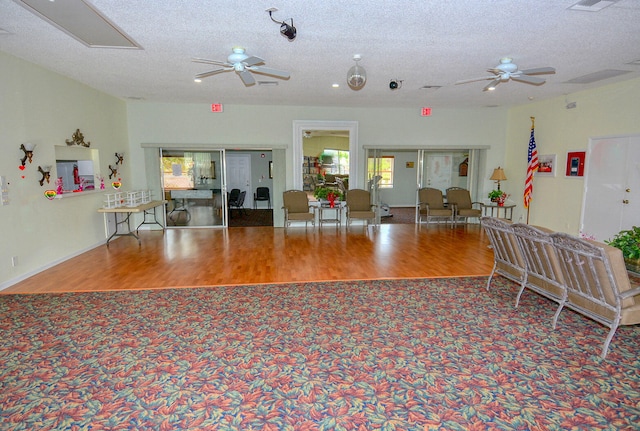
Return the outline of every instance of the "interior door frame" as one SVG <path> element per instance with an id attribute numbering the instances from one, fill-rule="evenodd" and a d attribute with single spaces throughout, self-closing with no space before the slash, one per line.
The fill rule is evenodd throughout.
<path id="1" fill-rule="evenodd" d="M 249 168 L 248 175 L 249 183 L 248 188 L 246 192 L 245 202 L 246 208 L 253 208 L 253 192 L 252 185 L 253 177 L 251 169 L 251 165 L 252 155 L 238 151 L 226 151 L 225 158 L 225 167 L 227 168 L 225 171 L 225 178 L 226 188 L 230 190 L 227 173 L 229 164 L 227 160 L 234 158 L 241 158 L 245 159 L 249 161 Z"/>
<path id="2" fill-rule="evenodd" d="M 293 125 L 292 172 L 293 177 L 292 182 L 293 189 L 303 190 L 303 135 L 305 130 L 324 130 L 349 131 L 349 188 L 361 188 L 361 179 L 359 173 L 358 138 L 358 121 L 329 121 L 307 120 L 294 120 Z"/>
<path id="3" fill-rule="evenodd" d="M 226 170 L 225 149 L 209 147 L 196 148 L 165 145 L 158 147 L 158 176 L 160 193 L 164 194 L 165 190 L 164 187 L 162 167 L 163 151 L 201 152 L 208 153 L 218 153 L 220 158 L 220 176 L 221 198 L 221 213 L 222 223 L 218 225 L 190 226 L 169 226 L 167 222 L 168 218 L 165 211 L 163 211 L 163 220 L 165 228 L 191 229 L 192 228 L 228 228 L 228 214 L 226 190 L 227 190 L 226 181 Z M 154 148 L 152 145 L 147 147 Z"/>
<path id="4" fill-rule="evenodd" d="M 580 232 L 599 241 L 608 240 L 621 230 L 630 229 L 631 225 L 625 225 L 625 213 L 631 211 L 631 207 L 616 206 L 615 203 L 620 203 L 626 199 L 635 202 L 633 196 L 638 194 L 637 190 L 629 185 L 629 180 L 631 175 L 632 163 L 638 163 L 633 157 L 629 157 L 628 152 L 631 147 L 636 148 L 640 140 L 640 135 L 636 134 L 629 135 L 619 135 L 589 138 L 586 156 L 587 162 L 585 167 L 582 205 L 580 219 Z M 623 166 L 603 166 L 602 172 L 612 172 L 605 184 L 601 183 L 596 187 L 593 182 L 595 177 L 593 171 L 595 163 L 602 164 L 603 160 L 595 155 L 595 147 L 601 145 L 613 147 L 618 144 L 624 146 L 626 151 L 623 157 L 628 162 Z M 592 210 L 590 206 L 596 202 L 606 209 L 606 222 L 601 222 L 601 217 L 594 217 L 600 222 L 598 226 L 593 226 L 592 215 L 585 217 Z M 615 176 L 620 176 L 620 182 L 615 182 Z M 606 192 L 603 200 L 603 188 Z"/>

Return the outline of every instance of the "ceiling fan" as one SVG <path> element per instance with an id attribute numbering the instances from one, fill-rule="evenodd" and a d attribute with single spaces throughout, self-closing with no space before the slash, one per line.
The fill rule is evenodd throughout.
<path id="1" fill-rule="evenodd" d="M 245 49 L 240 47 L 234 47 L 226 62 L 197 58 L 192 58 L 192 62 L 210 64 L 220 66 L 220 68 L 198 74 L 194 78 L 200 79 L 224 72 L 231 71 L 235 71 L 240 77 L 246 86 L 250 86 L 257 83 L 251 72 L 274 76 L 278 78 L 287 79 L 290 77 L 290 72 L 265 67 L 258 65 L 264 64 L 264 60 L 256 56 L 249 56 L 245 53 Z"/>
<path id="2" fill-rule="evenodd" d="M 484 87 L 482 91 L 494 90 L 497 85 L 501 82 L 505 82 L 511 79 L 522 82 L 535 85 L 540 85 L 547 81 L 543 78 L 530 75 L 549 74 L 555 74 L 555 68 L 551 67 L 544 67 L 522 70 L 518 70 L 518 66 L 512 62 L 512 58 L 502 58 L 499 65 L 486 71 L 493 73 L 492 75 L 483 77 L 457 81 L 456 85 L 461 84 L 485 80 L 492 80 L 489 84 Z"/>

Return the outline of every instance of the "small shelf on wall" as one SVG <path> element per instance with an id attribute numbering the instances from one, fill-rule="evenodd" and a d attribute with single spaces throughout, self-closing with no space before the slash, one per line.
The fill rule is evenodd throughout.
<path id="1" fill-rule="evenodd" d="M 90 195 L 102 193 L 106 193 L 106 190 L 85 190 L 87 191 L 77 192 L 71 192 L 60 194 L 55 195 L 55 199 L 62 199 L 80 196 L 85 195 Z"/>

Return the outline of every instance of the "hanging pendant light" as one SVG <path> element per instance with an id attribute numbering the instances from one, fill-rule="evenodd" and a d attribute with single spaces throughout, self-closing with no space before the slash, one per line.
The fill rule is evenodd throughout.
<path id="1" fill-rule="evenodd" d="M 361 55 L 357 54 L 352 59 L 357 63 L 350 68 L 347 74 L 347 82 L 350 88 L 354 90 L 358 90 L 365 86 L 366 80 L 366 72 L 364 68 L 358 65 L 358 63 L 361 59 Z"/>

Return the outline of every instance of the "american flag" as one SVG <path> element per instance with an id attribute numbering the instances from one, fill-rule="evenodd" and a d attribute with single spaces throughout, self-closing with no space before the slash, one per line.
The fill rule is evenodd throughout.
<path id="1" fill-rule="evenodd" d="M 538 170 L 539 165 L 537 152 L 534 134 L 534 128 L 532 125 L 530 138 L 528 148 L 528 163 L 525 183 L 524 196 L 524 207 L 527 208 L 529 207 L 529 203 L 532 199 L 533 187 L 534 172 Z"/>

